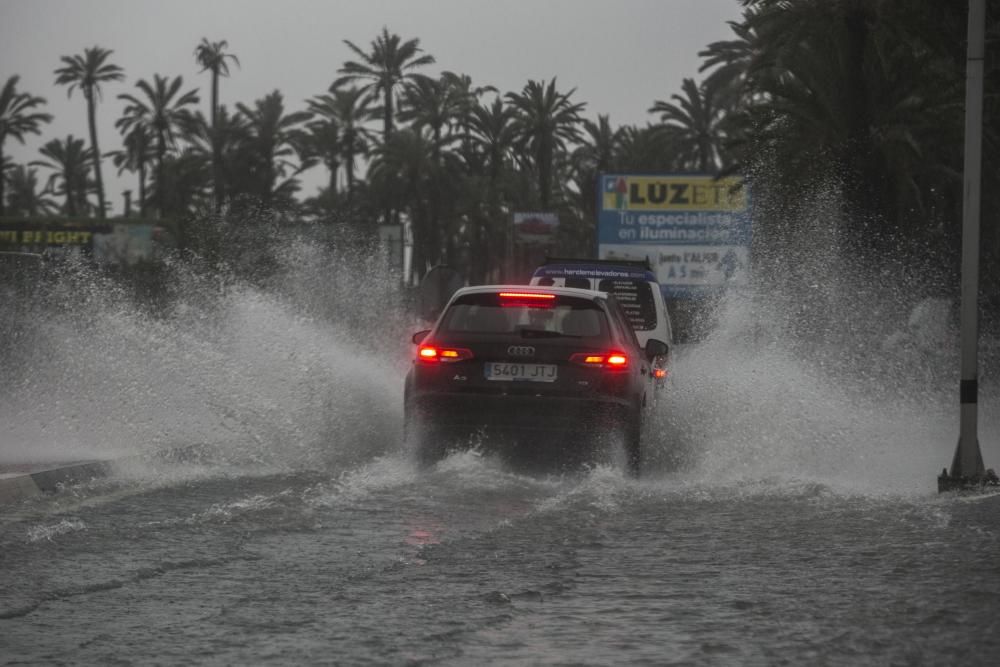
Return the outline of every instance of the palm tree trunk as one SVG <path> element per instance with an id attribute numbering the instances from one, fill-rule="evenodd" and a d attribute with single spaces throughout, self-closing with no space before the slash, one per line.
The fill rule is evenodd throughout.
<path id="1" fill-rule="evenodd" d="M 330 173 L 329 175 L 328 190 L 331 200 L 337 194 L 337 183 L 336 179 L 339 166 L 338 162 L 333 156 L 327 159 L 327 166 Z"/>
<path id="2" fill-rule="evenodd" d="M 106 215 L 106 206 L 101 167 L 101 159 L 97 136 L 96 117 L 96 111 L 92 90 L 87 90 L 86 94 L 88 109 L 88 120 L 92 152 L 93 152 L 92 158 L 98 194 L 98 219 L 104 219 Z"/>
<path id="3" fill-rule="evenodd" d="M 3 144 L 6 138 L 4 134 L 0 133 L 0 217 L 4 216 L 6 212 L 5 187 L 6 180 L 2 169 L 5 159 L 3 151 Z"/>
<path id="4" fill-rule="evenodd" d="M 393 130 L 393 99 L 391 89 L 391 87 L 387 87 L 384 96 L 384 107 L 383 122 L 384 126 L 383 141 L 388 141 L 389 138 Z"/>
<path id="5" fill-rule="evenodd" d="M 165 135 L 163 129 L 158 129 L 157 164 L 157 180 L 156 184 L 157 204 L 157 217 L 161 219 L 164 215 L 165 202 L 164 163 L 166 150 Z"/>
<path id="6" fill-rule="evenodd" d="M 263 198 L 263 204 L 265 209 L 270 209 L 273 199 L 273 194 L 276 181 L 276 172 L 274 162 L 273 147 L 267 152 L 270 153 L 266 156 L 265 177 L 264 187 L 262 192 Z"/>
<path id="7" fill-rule="evenodd" d="M 138 187 L 139 199 L 139 210 L 141 219 L 145 217 L 146 209 L 146 164 L 145 160 L 140 158 L 138 165 L 139 189 Z"/>
<path id="8" fill-rule="evenodd" d="M 547 139 L 543 138 L 539 143 L 539 147 L 537 161 L 539 184 L 541 209 L 546 212 L 549 207 L 551 184 L 551 151 L 548 145 Z"/>
<path id="9" fill-rule="evenodd" d="M 415 284 L 423 277 L 423 270 L 426 264 L 426 260 L 424 255 L 422 243 L 417 241 L 418 236 L 415 232 L 413 235 L 414 239 L 411 251 L 410 282 Z M 410 222 L 416 223 L 415 218 Z M 414 227 L 414 232 L 417 230 Z"/>
<path id="10" fill-rule="evenodd" d="M 383 143 L 387 145 L 392 131 L 393 119 L 393 112 L 392 110 L 393 102 L 391 86 L 385 87 L 384 102 L 384 118 L 383 116 L 384 128 Z M 384 211 L 385 215 L 384 224 L 391 224 L 393 221 L 393 213 L 391 203 L 393 193 L 389 191 Z M 400 221 L 396 220 L 397 224 Z"/>
<path id="11" fill-rule="evenodd" d="M 222 169 L 221 142 L 218 123 L 219 111 L 218 99 L 219 83 L 219 70 L 217 66 L 212 68 L 212 98 L 211 102 L 212 142 L 213 177 L 215 208 L 215 212 L 219 213 L 223 207 L 224 197 Z"/>
<path id="12" fill-rule="evenodd" d="M 76 184 L 72 172 L 64 167 L 63 174 L 66 200 L 65 204 L 66 214 L 69 217 L 75 217 L 77 214 L 77 203 Z"/>
<path id="13" fill-rule="evenodd" d="M 345 157 L 346 161 L 345 168 L 346 172 L 347 202 L 349 206 L 353 200 L 354 180 L 354 154 L 353 149 L 349 149 Z M 353 142 L 353 137 L 351 137 L 351 142 Z"/>

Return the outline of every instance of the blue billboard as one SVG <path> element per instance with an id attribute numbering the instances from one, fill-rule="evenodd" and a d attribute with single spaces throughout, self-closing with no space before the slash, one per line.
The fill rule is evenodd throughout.
<path id="1" fill-rule="evenodd" d="M 666 297 L 683 298 L 702 295 L 729 286 L 746 284 L 749 276 L 750 263 L 751 219 L 749 188 L 740 177 L 715 178 L 709 175 L 666 174 L 601 174 L 598 183 L 598 256 L 603 259 L 645 259 L 650 262 Z"/>

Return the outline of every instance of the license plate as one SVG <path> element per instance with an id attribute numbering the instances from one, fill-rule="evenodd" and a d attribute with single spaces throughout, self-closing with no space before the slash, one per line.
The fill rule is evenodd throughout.
<path id="1" fill-rule="evenodd" d="M 557 366 L 552 364 L 511 363 L 494 362 L 485 364 L 485 379 L 494 381 L 554 382 L 557 378 Z"/>

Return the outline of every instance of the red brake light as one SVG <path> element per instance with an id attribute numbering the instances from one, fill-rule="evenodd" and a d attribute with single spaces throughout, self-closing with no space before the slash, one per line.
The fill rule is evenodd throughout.
<path id="1" fill-rule="evenodd" d="M 474 355 L 470 350 L 463 348 L 440 348 L 430 345 L 421 345 L 418 349 L 417 356 L 418 360 L 431 363 L 443 362 L 448 363 L 472 359 Z"/>
<path id="2" fill-rule="evenodd" d="M 499 295 L 502 299 L 508 298 L 525 299 L 554 300 L 556 295 L 548 293 L 518 292 L 500 292 Z"/>
<path id="3" fill-rule="evenodd" d="M 616 351 L 614 352 L 578 353 L 571 355 L 570 362 L 589 367 L 604 368 L 611 370 L 621 370 L 628 367 L 628 358 L 626 354 Z"/>
<path id="4" fill-rule="evenodd" d="M 620 367 L 625 367 L 627 364 L 627 359 L 626 355 L 617 353 L 611 353 L 607 358 L 606 362 L 609 366 Z"/>
<path id="5" fill-rule="evenodd" d="M 556 295 L 549 293 L 521 292 L 499 292 L 500 305 L 504 307 L 512 306 L 542 308 L 550 308 L 554 306 Z"/>

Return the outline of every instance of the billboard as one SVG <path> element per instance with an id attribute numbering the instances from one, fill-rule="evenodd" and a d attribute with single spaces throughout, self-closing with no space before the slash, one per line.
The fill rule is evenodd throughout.
<path id="1" fill-rule="evenodd" d="M 548 244 L 553 242 L 559 225 L 559 219 L 557 213 L 547 212 L 514 212 L 513 217 L 514 241 L 523 244 Z"/>
<path id="2" fill-rule="evenodd" d="M 106 221 L 76 222 L 27 218 L 0 220 L 0 251 L 33 252 L 55 257 L 84 254 L 100 263 L 117 264 L 131 264 L 152 258 L 154 230 L 153 225 Z"/>
<path id="3" fill-rule="evenodd" d="M 745 284 L 749 275 L 749 251 L 751 236 L 750 191 L 741 177 L 715 178 L 709 175 L 665 174 L 601 174 L 598 183 L 598 256 L 602 259 L 648 259 L 667 297 L 684 298 L 696 296 L 729 286 Z"/>

